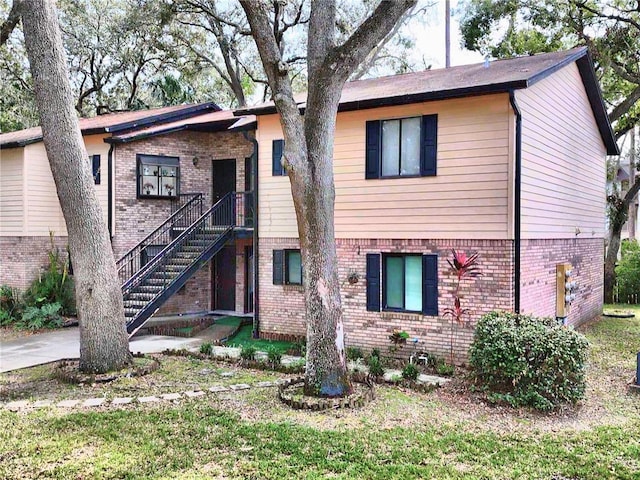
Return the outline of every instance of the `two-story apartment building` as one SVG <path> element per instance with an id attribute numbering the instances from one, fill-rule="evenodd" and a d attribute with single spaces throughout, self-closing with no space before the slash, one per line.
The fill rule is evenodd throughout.
<path id="1" fill-rule="evenodd" d="M 389 333 L 398 328 L 422 339 L 430 352 L 448 353 L 451 319 L 443 317 L 443 309 L 452 306 L 455 282 L 448 263 L 453 249 L 480 253 L 482 276 L 462 285 L 462 307 L 472 309 L 471 324 L 483 313 L 497 309 L 554 317 L 556 313 L 556 264 L 571 263 L 578 288 L 566 322 L 576 325 L 601 313 L 605 207 L 605 156 L 618 153 L 587 49 L 574 50 L 347 83 L 341 96 L 334 143 L 335 224 L 347 343 L 367 347 L 387 347 Z M 280 164 L 283 134 L 273 103 L 236 112 L 257 115 L 257 139 L 259 144 L 258 181 L 259 335 L 273 338 L 306 334 L 297 229 L 289 181 Z M 457 328 L 456 347 L 462 356 L 473 336 L 473 328 Z"/>
<path id="2" fill-rule="evenodd" d="M 618 152 L 587 50 L 574 50 L 346 83 L 341 99 L 334 142 L 335 222 L 347 344 L 384 348 L 393 329 L 402 329 L 421 339 L 432 353 L 448 354 L 451 319 L 443 317 L 444 308 L 452 306 L 455 283 L 447 262 L 452 249 L 479 252 L 483 276 L 462 285 L 463 306 L 472 310 L 471 327 L 481 314 L 498 308 L 554 317 L 556 312 L 556 264 L 571 263 L 578 288 L 566 321 L 578 325 L 601 312 L 605 205 L 605 156 Z M 121 269 L 125 299 L 132 333 L 155 311 L 204 311 L 218 309 L 254 312 L 255 332 L 266 338 L 297 337 L 305 334 L 301 255 L 289 181 L 282 166 L 283 134 L 273 103 L 231 112 L 211 104 L 126 113 L 80 120 L 90 160 L 99 164 L 101 199 Z M 45 251 L 43 239 L 51 229 L 64 241 L 65 230 L 38 128 L 0 135 L 0 283 L 26 284 L 37 270 L 33 252 Z M 473 328 L 456 329 L 457 356 L 464 354 L 473 334 Z"/>

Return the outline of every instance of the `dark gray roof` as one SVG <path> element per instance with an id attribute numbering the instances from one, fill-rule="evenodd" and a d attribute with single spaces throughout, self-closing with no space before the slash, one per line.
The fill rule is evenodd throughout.
<path id="1" fill-rule="evenodd" d="M 346 83 L 343 89 L 338 111 L 347 111 L 391 105 L 397 105 L 493 93 L 507 92 L 512 90 L 526 88 L 572 62 L 576 62 L 601 134 L 609 154 L 619 154 L 615 137 L 611 128 L 590 57 L 586 46 L 569 50 L 493 61 L 491 62 L 440 69 L 355 81 Z M 257 106 L 236 110 L 235 115 L 263 115 L 277 112 L 272 101 Z M 305 106 L 306 93 L 296 98 L 302 110 Z"/>

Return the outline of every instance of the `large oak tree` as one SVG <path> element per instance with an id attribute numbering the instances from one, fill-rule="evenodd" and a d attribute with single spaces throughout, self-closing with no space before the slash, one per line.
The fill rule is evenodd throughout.
<path id="1" fill-rule="evenodd" d="M 68 72 L 56 10 L 52 0 L 26 0 L 20 4 L 26 45 L 43 135 L 43 139 L 68 232 L 70 253 L 74 268 L 77 307 L 80 325 L 80 369 L 85 372 L 98 373 L 119 369 L 128 364 L 131 360 L 125 326 L 123 299 L 106 223 L 96 194 L 91 170 L 74 107 L 75 103 L 68 76 Z"/>
<path id="2" fill-rule="evenodd" d="M 336 40 L 336 0 L 315 0 L 311 2 L 307 39 L 308 90 L 304 116 L 294 99 L 291 79 L 276 38 L 267 2 L 259 0 L 244 0 L 242 4 L 255 40 L 281 122 L 285 141 L 283 161 L 289 176 L 296 215 L 304 270 L 304 283 L 307 328 L 307 362 L 305 388 L 306 394 L 326 396 L 342 396 L 350 392 L 344 345 L 343 316 L 340 293 L 334 224 L 335 187 L 333 173 L 333 148 L 337 111 L 342 89 L 347 80 L 376 45 L 383 40 L 407 10 L 414 5 L 415 1 L 381 1 L 375 9 L 345 41 L 339 44 Z"/>

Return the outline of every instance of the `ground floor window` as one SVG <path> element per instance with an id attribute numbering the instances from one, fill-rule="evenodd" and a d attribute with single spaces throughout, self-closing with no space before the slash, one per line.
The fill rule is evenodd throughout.
<path id="1" fill-rule="evenodd" d="M 367 311 L 391 311 L 417 313 L 433 316 L 438 316 L 438 257 L 434 254 L 373 253 L 367 254 L 366 261 L 367 275 L 366 279 L 367 295 Z"/>
<path id="2" fill-rule="evenodd" d="M 421 255 L 403 255 L 389 254 L 383 256 L 383 276 L 384 280 L 383 285 L 383 310 L 389 310 L 413 311 L 418 312 L 422 311 L 422 259 Z"/>
<path id="3" fill-rule="evenodd" d="M 280 285 L 284 284 L 291 285 L 302 285 L 302 270 L 301 253 L 299 249 L 288 249 L 284 250 L 273 250 L 273 284 Z"/>

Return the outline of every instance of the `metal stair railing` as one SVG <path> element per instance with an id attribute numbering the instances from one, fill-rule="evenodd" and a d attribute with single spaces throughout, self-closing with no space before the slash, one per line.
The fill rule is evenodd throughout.
<path id="1" fill-rule="evenodd" d="M 134 334 L 159 307 L 174 293 L 185 284 L 188 279 L 220 250 L 231 236 L 232 232 L 238 221 L 236 204 L 239 198 L 244 199 L 246 194 L 229 193 L 222 198 L 145 265 L 123 284 L 122 291 L 125 300 L 140 287 L 152 285 L 156 289 L 160 287 L 154 297 L 143 306 L 127 324 L 127 330 L 130 335 Z M 168 267 L 176 257 L 178 253 L 185 253 L 187 247 L 191 248 L 190 263 L 178 272 L 176 276 L 170 276 Z M 153 276 L 153 284 L 147 283 Z"/>
<path id="2" fill-rule="evenodd" d="M 120 281 L 122 285 L 143 268 L 145 264 L 178 236 L 181 230 L 194 223 L 203 213 L 204 198 L 202 193 L 180 194 L 180 199 L 172 204 L 172 214 L 159 226 L 125 254 L 116 263 Z"/>

